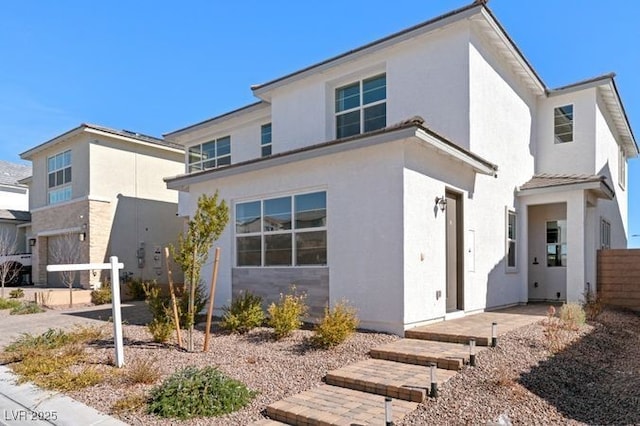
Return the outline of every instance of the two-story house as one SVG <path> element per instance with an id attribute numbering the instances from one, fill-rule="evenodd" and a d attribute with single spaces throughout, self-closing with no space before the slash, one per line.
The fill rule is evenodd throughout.
<path id="1" fill-rule="evenodd" d="M 24 164 L 18 164 L 0 160 L 0 256 L 4 255 L 20 253 L 27 253 L 29 249 L 26 238 L 27 231 L 30 220 L 30 216 L 28 206 L 28 186 L 20 182 L 24 179 L 28 178 L 31 174 L 31 166 Z"/>
<path id="2" fill-rule="evenodd" d="M 626 247 L 627 222 L 626 160 L 639 152 L 612 74 L 557 89 L 548 89 L 483 1 L 475 3 L 280 78 L 251 88 L 258 102 L 165 135 L 165 139 L 185 147 L 185 174 L 166 179 L 169 188 L 181 191 L 180 215 L 188 216 L 194 213 L 198 196 L 216 191 L 232 205 L 233 222 L 219 240 L 222 254 L 216 298 L 217 306 L 225 304 L 240 291 L 249 290 L 271 302 L 292 283 L 307 294 L 315 317 L 324 306 L 345 298 L 358 308 L 362 327 L 399 333 L 425 322 L 535 300 L 574 301 L 596 286 L 596 251 L 602 247 Z"/>
<path id="3" fill-rule="evenodd" d="M 161 177 L 177 173 L 183 170 L 183 148 L 167 141 L 129 131 L 124 131 L 88 124 L 83 124 L 21 154 L 21 158 L 32 161 L 33 175 L 29 182 L 30 188 L 31 231 L 30 242 L 33 247 L 33 279 L 36 284 L 54 286 L 60 285 L 60 273 L 47 273 L 45 265 L 59 263 L 106 263 L 110 256 L 117 256 L 133 278 L 167 280 L 162 247 L 176 242 L 184 221 L 176 216 L 178 193 L 167 189 Z M 97 271 L 77 273 L 77 285 L 87 288 L 97 286 L 103 279 Z"/>

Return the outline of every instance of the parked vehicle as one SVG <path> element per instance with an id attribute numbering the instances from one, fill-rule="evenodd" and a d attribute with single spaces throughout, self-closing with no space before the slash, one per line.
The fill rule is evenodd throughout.
<path id="1" fill-rule="evenodd" d="M 9 286 L 29 285 L 33 284 L 31 273 L 32 269 L 32 255 L 27 253 L 28 254 L 20 254 L 0 256 L 0 271 L 4 270 L 4 266 L 9 267 L 5 270 L 12 271 L 6 275 L 11 279 L 4 285 Z M 13 273 L 13 271 L 17 271 L 17 273 Z"/>

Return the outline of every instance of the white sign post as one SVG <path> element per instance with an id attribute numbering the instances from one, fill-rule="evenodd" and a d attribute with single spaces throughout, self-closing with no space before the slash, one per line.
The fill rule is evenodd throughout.
<path id="1" fill-rule="evenodd" d="M 111 269 L 112 301 L 112 317 L 114 329 L 115 362 L 117 367 L 120 368 L 124 366 L 124 359 L 123 340 L 121 314 L 120 297 L 119 270 L 124 268 L 124 263 L 118 263 L 118 256 L 111 256 L 110 263 L 102 264 L 73 264 L 47 265 L 46 270 L 50 272 L 69 271 L 102 270 Z"/>

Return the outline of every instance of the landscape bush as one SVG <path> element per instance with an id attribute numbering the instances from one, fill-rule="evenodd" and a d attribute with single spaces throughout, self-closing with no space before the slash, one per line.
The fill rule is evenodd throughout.
<path id="1" fill-rule="evenodd" d="M 581 304 L 573 302 L 562 304 L 559 315 L 561 319 L 566 327 L 572 330 L 578 330 L 581 326 L 585 324 L 586 320 L 586 315 L 584 310 Z"/>
<path id="2" fill-rule="evenodd" d="M 170 298 L 162 295 L 159 287 L 153 283 L 145 283 L 143 286 L 145 292 L 147 305 L 152 316 L 152 321 L 147 324 L 148 329 L 152 335 L 155 342 L 162 343 L 166 343 L 175 327 L 170 302 Z"/>
<path id="3" fill-rule="evenodd" d="M 45 312 L 45 309 L 41 308 L 39 305 L 34 302 L 21 302 L 19 305 L 11 309 L 10 315 L 20 315 L 40 313 Z"/>
<path id="4" fill-rule="evenodd" d="M 137 279 L 127 279 L 126 282 L 127 293 L 132 300 L 137 301 L 141 301 L 146 299 L 146 294 L 145 285 L 153 285 L 153 283 L 145 283 L 141 280 L 136 278 Z"/>
<path id="5" fill-rule="evenodd" d="M 110 284 L 103 284 L 99 289 L 91 291 L 91 302 L 95 305 L 99 305 L 112 303 L 112 290 Z"/>
<path id="6" fill-rule="evenodd" d="M 359 324 L 355 308 L 351 306 L 345 301 L 341 301 L 331 309 L 326 306 L 324 316 L 315 327 L 311 342 L 316 346 L 324 348 L 328 348 L 336 346 L 343 342 L 355 331 Z"/>
<path id="7" fill-rule="evenodd" d="M 6 299 L 0 298 L 0 310 L 9 309 L 14 309 L 19 307 L 23 304 L 19 301 L 14 299 Z"/>
<path id="8" fill-rule="evenodd" d="M 280 294 L 280 299 L 278 303 L 272 303 L 268 309 L 269 316 L 268 325 L 274 329 L 273 333 L 276 340 L 289 336 L 293 331 L 300 328 L 303 324 L 302 319 L 308 312 L 308 308 L 305 302 L 306 298 L 306 294 L 297 294 L 294 285 L 291 289 L 291 294 Z"/>
<path id="9" fill-rule="evenodd" d="M 214 367 L 209 366 L 201 369 L 192 366 L 179 371 L 168 378 L 160 385 L 152 390 L 148 407 L 148 413 L 167 418 L 176 418 L 182 420 L 198 417 L 207 417 L 224 415 L 236 411 L 249 403 L 256 393 L 250 390 L 242 383 L 227 377 Z"/>
<path id="10" fill-rule="evenodd" d="M 233 300 L 230 306 L 225 306 L 222 308 L 224 313 L 221 323 L 222 328 L 232 332 L 243 334 L 263 324 L 264 320 L 264 313 L 262 309 L 262 298 L 249 292 L 245 292 Z"/>
<path id="11" fill-rule="evenodd" d="M 18 288 L 10 291 L 9 296 L 12 299 L 24 298 L 24 290 L 20 288 Z"/>
<path id="12" fill-rule="evenodd" d="M 603 307 L 600 301 L 595 293 L 591 291 L 587 291 L 584 295 L 584 299 L 583 308 L 585 312 L 586 319 L 590 320 L 594 320 L 602 311 Z"/>

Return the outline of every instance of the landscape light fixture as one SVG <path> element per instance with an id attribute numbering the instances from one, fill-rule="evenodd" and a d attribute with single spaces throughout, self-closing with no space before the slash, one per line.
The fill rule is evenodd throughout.
<path id="1" fill-rule="evenodd" d="M 492 324 L 491 333 L 491 347 L 496 347 L 497 345 L 497 322 L 493 322 Z"/>
<path id="2" fill-rule="evenodd" d="M 386 426 L 391 426 L 393 425 L 392 406 L 392 398 L 387 396 L 386 398 L 385 396 L 385 422 Z"/>
<path id="3" fill-rule="evenodd" d="M 430 378 L 431 382 L 430 395 L 433 399 L 438 397 L 438 389 L 436 373 L 437 368 L 437 364 L 435 363 L 431 363 L 430 366 Z"/>
<path id="4" fill-rule="evenodd" d="M 475 367 L 476 365 L 476 357 L 475 350 L 476 342 L 474 338 L 471 338 L 469 341 L 470 361 L 470 366 Z"/>

